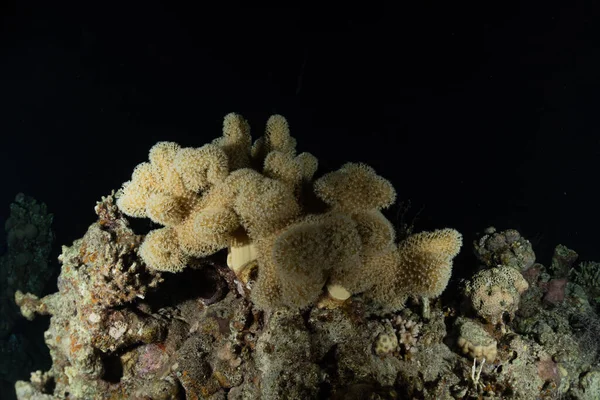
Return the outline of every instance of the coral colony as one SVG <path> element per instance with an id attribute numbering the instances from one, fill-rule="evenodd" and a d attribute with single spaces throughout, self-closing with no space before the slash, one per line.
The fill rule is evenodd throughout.
<path id="1" fill-rule="evenodd" d="M 239 114 L 225 116 L 222 136 L 199 148 L 184 148 L 173 142 L 159 142 L 150 149 L 149 160 L 138 165 L 119 191 L 103 198 L 96 206 L 97 220 L 72 246 L 63 246 L 57 293 L 42 298 L 16 290 L 15 300 L 27 320 L 38 314 L 49 314 L 52 320 L 44 338 L 52 356 L 51 370 L 32 372 L 30 380 L 16 383 L 16 396 L 22 400 L 69 399 L 445 399 L 600 399 L 600 379 L 597 307 L 600 265 L 588 262 L 578 268 L 559 246 L 551 269 L 537 263 L 530 243 L 514 230 L 487 229 L 473 244 L 480 268 L 447 299 L 443 295 L 451 277 L 453 260 L 463 246 L 461 233 L 449 228 L 413 234 L 398 242 L 393 224 L 381 212 L 397 200 L 394 186 L 367 164 L 348 163 L 315 179 L 319 161 L 310 153 L 298 153 L 286 119 L 276 114 L 267 121 L 265 134 L 253 142 L 248 124 Z M 141 218 L 152 222 L 146 233 L 134 228 Z"/>

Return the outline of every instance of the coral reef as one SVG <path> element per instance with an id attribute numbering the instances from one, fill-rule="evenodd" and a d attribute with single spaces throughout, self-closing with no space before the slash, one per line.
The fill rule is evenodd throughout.
<path id="1" fill-rule="evenodd" d="M 39 203 L 29 196 L 19 193 L 10 207 L 11 213 L 5 224 L 7 243 L 7 251 L 0 259 L 0 313 L 2 317 L 0 324 L 0 338 L 4 338 L 11 331 L 18 316 L 18 308 L 14 305 L 13 298 L 16 290 L 41 295 L 52 273 L 48 262 L 53 236 L 51 229 L 52 215 L 48 213 L 45 204 Z"/>
<path id="2" fill-rule="evenodd" d="M 550 269 L 555 277 L 559 278 L 564 277 L 568 277 L 574 264 L 579 256 L 576 252 L 570 249 L 563 245 L 559 245 L 555 248 L 550 267 Z"/>
<path id="3" fill-rule="evenodd" d="M 520 271 L 524 271 L 533 265 L 535 261 L 535 255 L 530 242 L 522 237 L 519 232 L 513 229 L 509 229 L 498 233 L 494 227 L 488 227 L 480 238 L 474 242 L 475 253 L 479 261 L 488 267 L 495 267 L 499 265 L 510 267 Z"/>
<path id="4" fill-rule="evenodd" d="M 44 328 L 42 323 L 24 330 L 17 325 L 24 323 L 14 300 L 15 292 L 20 290 L 41 296 L 54 271 L 49 259 L 53 238 L 51 227 L 53 216 L 48 212 L 45 204 L 19 192 L 10 206 L 10 217 L 5 221 L 6 241 L 6 252 L 0 256 L 0 393 L 11 393 L 15 381 L 26 377 L 32 368 L 44 367 L 48 364 L 49 358 L 41 336 Z M 8 399 L 15 397 L 7 395 Z"/>
<path id="5" fill-rule="evenodd" d="M 577 268 L 572 273 L 574 281 L 584 287 L 590 295 L 596 302 L 600 303 L 600 262 L 584 261 L 579 264 Z"/>
<path id="6" fill-rule="evenodd" d="M 549 398 L 594 399 L 600 384 L 600 367 L 594 333 L 598 317 L 583 288 L 576 283 L 548 284 L 565 277 L 551 275 L 536 259 L 530 244 L 516 230 L 488 230 L 473 248 L 484 265 L 448 300 L 438 298 L 449 285 L 453 261 L 462 246 L 462 236 L 452 228 L 412 234 L 397 242 L 395 229 L 382 212 L 397 198 L 393 186 L 366 164 L 350 163 L 316 178 L 317 159 L 308 153 L 296 154 L 296 143 L 283 116 L 270 117 L 265 134 L 252 143 L 247 122 L 237 114 L 229 114 L 224 121 L 223 136 L 200 148 L 183 148 L 172 142 L 160 142 L 150 150 L 149 161 L 137 166 L 130 180 L 116 193 L 105 197 L 95 206 L 98 219 L 81 238 L 62 250 L 58 292 L 44 297 L 17 291 L 14 297 L 24 316 L 51 314 L 50 328 L 44 336 L 54 362 L 48 372 L 34 371 L 29 381 L 18 381 L 15 387 L 19 400 L 80 399 L 432 399 L 538 399 Z M 148 218 L 160 226 L 146 234 L 136 233 L 129 218 Z"/>
<path id="7" fill-rule="evenodd" d="M 464 296 L 468 298 L 472 309 L 474 310 L 476 314 L 493 324 L 498 324 L 507 319 L 509 320 L 513 318 L 518 308 L 521 294 L 527 290 L 529 285 L 520 273 L 516 270 L 510 267 L 501 266 L 482 270 L 479 272 L 470 280 L 466 282 L 463 292 Z"/>

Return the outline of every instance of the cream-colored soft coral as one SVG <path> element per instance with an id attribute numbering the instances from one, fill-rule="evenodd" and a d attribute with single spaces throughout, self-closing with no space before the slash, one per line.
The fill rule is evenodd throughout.
<path id="1" fill-rule="evenodd" d="M 123 184 L 123 188 L 118 192 L 117 205 L 125 214 L 135 217 L 152 217 L 148 212 L 148 202 L 153 195 L 161 195 L 172 199 L 171 203 L 180 202 L 182 208 L 188 209 L 194 204 L 184 204 L 190 197 L 173 165 L 177 153 L 180 149 L 178 144 L 171 142 L 159 142 L 150 149 L 149 156 L 150 162 L 141 163 L 135 168 L 131 180 Z M 153 202 L 160 208 L 150 212 L 160 220 L 162 216 L 160 210 L 166 200 Z M 169 212 L 169 208 L 165 207 L 165 211 Z M 167 215 L 164 220 L 170 220 Z M 154 221 L 162 224 L 162 221 Z"/>
<path id="2" fill-rule="evenodd" d="M 233 186 L 233 209 L 239 217 L 244 229 L 253 240 L 266 236 L 278 231 L 293 222 L 301 213 L 301 208 L 291 187 L 283 182 L 278 180 L 269 178 L 255 171 L 245 169 L 234 172 L 227 183 Z"/>
<path id="3" fill-rule="evenodd" d="M 391 183 L 377 174 L 373 168 L 365 164 L 359 163 L 347 163 L 336 171 L 328 173 L 315 181 L 314 188 L 316 195 L 335 210 L 352 214 L 372 210 L 380 210 L 393 204 L 396 198 L 396 193 Z"/>
<path id="4" fill-rule="evenodd" d="M 363 256 L 368 256 L 383 252 L 387 248 L 395 242 L 395 231 L 391 222 L 378 210 L 371 210 L 352 215 L 352 218 L 355 222 L 358 233 L 361 239 Z"/>
<path id="5" fill-rule="evenodd" d="M 185 148 L 178 151 L 173 161 L 173 165 L 185 186 L 189 190 L 196 193 L 206 190 L 212 186 L 221 182 L 226 178 L 229 173 L 229 162 L 226 154 L 222 148 L 212 144 L 208 144 L 198 148 Z"/>
<path id="6" fill-rule="evenodd" d="M 187 188 L 176 170 L 174 161 L 181 149 L 176 143 L 168 142 L 159 142 L 150 149 L 149 156 L 150 162 L 142 163 L 136 167 L 130 181 L 124 183 L 122 188 L 117 195 L 117 205 L 122 212 L 133 217 L 147 217 L 155 222 L 166 227 L 151 232 L 146 238 L 140 249 L 140 254 L 142 258 L 149 267 L 158 270 L 176 272 L 184 268 L 188 260 L 188 256 L 182 252 L 178 243 L 178 235 L 174 228 L 185 221 L 199 201 L 198 195 Z"/>
<path id="7" fill-rule="evenodd" d="M 294 157 L 292 154 L 279 151 L 271 151 L 265 159 L 262 173 L 266 176 L 288 184 L 294 188 L 294 192 L 299 195 L 303 184 L 310 182 L 318 166 L 318 160 L 311 154 L 306 152 Z"/>
<path id="8" fill-rule="evenodd" d="M 336 235 L 340 237 L 345 236 L 348 249 L 354 256 L 354 262 L 339 263 L 333 267 L 329 281 L 328 290 L 331 297 L 340 300 L 352 294 L 360 293 L 368 290 L 383 277 L 382 268 L 396 269 L 397 263 L 395 255 L 390 253 L 391 248 L 395 251 L 394 239 L 395 235 L 393 225 L 377 210 L 361 212 L 350 217 L 351 225 L 347 223 L 344 229 L 339 229 Z"/>
<path id="9" fill-rule="evenodd" d="M 212 143 L 222 149 L 227 156 L 228 162 L 228 171 L 234 171 L 241 168 L 246 168 L 250 166 L 250 152 L 252 143 L 252 139 L 250 133 L 250 127 L 247 121 L 241 115 L 234 113 L 230 113 L 225 116 L 223 124 L 223 133 L 222 137 L 215 139 Z"/>
<path id="10" fill-rule="evenodd" d="M 448 282 L 453 258 L 460 248 L 461 236 L 454 230 L 416 234 L 396 246 L 393 226 L 380 211 L 395 202 L 396 193 L 390 182 L 376 174 L 372 167 L 351 162 L 311 183 L 317 168 L 317 159 L 308 153 L 296 154 L 296 141 L 290 134 L 287 120 L 278 114 L 269 118 L 265 134 L 252 145 L 247 122 L 238 114 L 227 114 L 223 127 L 223 136 L 200 148 L 182 148 L 173 142 L 160 142 L 151 149 L 148 162 L 140 164 L 120 191 L 118 205 L 124 213 L 136 217 L 148 217 L 165 227 L 149 232 L 140 249 L 140 255 L 150 268 L 176 273 L 186 267 L 191 257 L 204 257 L 229 247 L 228 265 L 239 275 L 249 278 L 247 265 L 258 266 L 258 277 L 252 288 L 252 297 L 259 309 L 282 307 L 301 308 L 314 303 L 326 285 L 331 297 L 342 301 L 353 294 L 362 293 L 392 309 L 399 309 L 408 295 L 430 297 L 439 295 Z M 313 187 L 315 196 L 329 206 L 322 214 L 308 214 L 322 209 L 322 203 L 315 207 L 308 199 L 316 200 L 310 191 Z"/>
<path id="11" fill-rule="evenodd" d="M 259 276 L 253 292 L 253 298 L 260 307 L 270 308 L 283 305 L 293 308 L 302 308 L 314 303 L 321 294 L 332 270 L 359 268 L 360 241 L 352 220 L 343 214 L 329 214 L 308 216 L 299 222 L 292 224 L 265 241 L 260 241 L 261 249 L 259 253 Z"/>
<path id="12" fill-rule="evenodd" d="M 158 183 L 153 174 L 153 167 L 148 161 L 140 164 L 134 169 L 131 180 L 124 183 L 122 187 L 117 194 L 117 205 L 122 212 L 130 216 L 140 218 L 148 217 L 146 210 L 146 203 L 151 194 L 156 190 Z"/>
<path id="13" fill-rule="evenodd" d="M 324 180 L 321 189 L 322 198 L 333 188 L 342 188 L 347 194 L 331 194 L 331 211 L 324 214 L 309 216 L 275 234 L 263 250 L 259 251 L 259 276 L 254 295 L 259 307 L 274 307 L 281 305 L 297 308 L 305 307 L 315 301 L 326 282 L 330 297 L 339 300 L 346 300 L 351 294 L 363 293 L 389 309 L 398 309 L 402 307 L 407 296 L 436 297 L 445 289 L 451 274 L 452 260 L 462 245 L 462 236 L 454 230 L 447 229 L 413 235 L 398 245 L 394 243 L 395 235 L 391 223 L 377 210 L 393 199 L 382 178 L 375 175 L 374 171 L 351 167 L 336 176 Z M 379 186 L 383 189 L 370 200 L 362 199 L 359 193 L 365 194 L 368 186 Z M 352 195 L 349 182 L 363 188 Z M 262 293 L 276 293 L 270 302 Z"/>
<path id="14" fill-rule="evenodd" d="M 220 236 L 216 242 L 214 235 L 206 234 L 208 238 L 197 235 L 193 227 L 202 200 L 201 191 L 222 183 L 228 174 L 227 155 L 216 145 L 207 145 L 198 149 L 182 148 L 174 142 L 158 142 L 149 152 L 149 162 L 142 163 L 136 167 L 131 180 L 125 183 L 117 196 L 117 205 L 123 213 L 133 217 L 149 217 L 153 222 L 166 226 L 148 234 L 140 248 L 140 256 L 151 269 L 172 272 L 177 272 L 183 269 L 191 256 L 207 255 L 227 245 Z"/>
<path id="15" fill-rule="evenodd" d="M 148 233 L 145 238 L 139 249 L 140 255 L 148 267 L 156 270 L 170 272 L 180 272 L 186 267 L 189 260 L 189 255 L 185 254 L 179 244 L 176 231 L 171 227 L 163 227 L 165 228 L 156 229 Z"/>
<path id="16" fill-rule="evenodd" d="M 265 134 L 256 140 L 252 147 L 251 152 L 252 157 L 259 165 L 263 163 L 268 154 L 273 151 L 277 151 L 288 154 L 292 156 L 296 156 L 296 140 L 290 134 L 289 124 L 283 116 L 275 114 L 269 118 L 266 125 Z"/>
<path id="17" fill-rule="evenodd" d="M 388 249 L 388 257 L 392 257 L 396 263 L 390 262 L 386 265 L 382 263 L 373 263 L 374 272 L 369 276 L 377 283 L 367 294 L 377 302 L 391 308 L 397 308 L 399 301 L 409 296 L 430 298 L 439 296 L 447 286 L 452 270 L 452 260 L 458 253 L 462 245 L 462 236 L 455 230 L 448 228 L 431 232 L 422 232 L 410 236 L 399 244 L 396 249 Z"/>
<path id="18" fill-rule="evenodd" d="M 430 232 L 418 233 L 410 236 L 399 244 L 400 266 L 399 271 L 401 284 L 410 295 L 428 297 L 437 297 L 444 291 L 451 275 L 453 258 L 458 254 L 462 245 L 462 235 L 454 229 L 447 228 Z"/>
<path id="19" fill-rule="evenodd" d="M 223 136 L 200 148 L 182 148 L 174 142 L 159 142 L 150 150 L 149 161 L 136 167 L 131 180 L 125 183 L 119 192 L 117 204 L 125 214 L 135 217 L 149 217 L 153 222 L 166 226 L 149 234 L 140 249 L 140 255 L 150 268 L 163 271 L 177 272 L 184 268 L 190 257 L 204 257 L 226 247 L 235 246 L 234 235 L 246 235 L 253 240 L 272 234 L 294 221 L 299 215 L 301 210 L 297 200 L 299 185 L 314 174 L 316 167 L 316 158 L 307 154 L 295 157 L 295 140 L 289 134 L 289 127 L 282 116 L 274 116 L 269 119 L 265 136 L 255 144 L 255 157 L 269 158 L 267 171 L 272 177 L 266 176 L 255 170 L 250 169 L 251 139 L 247 122 L 239 115 L 232 113 L 226 116 L 223 125 Z"/>
<path id="20" fill-rule="evenodd" d="M 181 223 L 197 203 L 199 199 L 197 191 L 209 181 L 215 182 L 227 176 L 227 171 L 222 169 L 218 172 L 219 167 L 214 165 L 218 159 L 222 160 L 225 155 L 219 154 L 219 148 L 181 149 L 176 143 L 168 142 L 159 142 L 150 149 L 149 156 L 150 162 L 141 163 L 135 168 L 130 181 L 124 183 L 122 188 L 117 195 L 117 205 L 122 212 L 133 217 L 148 217 L 157 223 L 168 226 L 176 225 Z M 204 168 L 205 164 L 214 166 Z M 197 168 L 193 170 L 192 164 Z"/>

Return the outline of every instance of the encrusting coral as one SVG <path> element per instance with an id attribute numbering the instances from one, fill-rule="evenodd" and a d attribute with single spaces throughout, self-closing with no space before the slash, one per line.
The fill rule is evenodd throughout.
<path id="1" fill-rule="evenodd" d="M 117 194 L 117 204 L 121 211 L 132 217 L 146 217 L 165 227 L 149 232 L 140 248 L 140 255 L 150 269 L 177 273 L 183 270 L 192 258 L 206 257 L 228 247 L 230 267 L 240 276 L 245 267 L 254 261 L 258 266 L 258 277 L 252 288 L 252 297 L 256 305 L 264 309 L 278 307 L 303 308 L 317 301 L 326 284 L 333 298 L 344 299 L 352 294 L 367 292 L 374 300 L 391 309 L 400 307 L 407 296 L 437 297 L 441 294 L 450 279 L 452 260 L 462 245 L 461 235 L 452 228 L 413 235 L 397 245 L 393 226 L 380 212 L 395 201 L 396 193 L 391 183 L 365 164 L 350 163 L 313 181 L 318 165 L 317 159 L 309 153 L 296 154 L 296 140 L 291 136 L 287 122 L 281 115 L 274 115 L 267 122 L 266 133 L 252 144 L 248 124 L 241 116 L 232 113 L 225 117 L 222 137 L 200 148 L 182 148 L 173 142 L 160 142 L 150 150 L 149 161 L 136 166 L 131 178 Z"/>

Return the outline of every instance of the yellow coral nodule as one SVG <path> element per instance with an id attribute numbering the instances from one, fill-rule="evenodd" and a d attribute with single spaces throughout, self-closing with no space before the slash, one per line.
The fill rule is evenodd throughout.
<path id="1" fill-rule="evenodd" d="M 327 290 L 329 295 L 332 299 L 340 301 L 344 301 L 351 297 L 352 293 L 342 286 L 338 284 L 330 284 L 328 285 L 327 286 Z"/>
<path id="2" fill-rule="evenodd" d="M 235 235 L 231 242 L 228 253 L 227 262 L 228 267 L 234 271 L 238 277 L 242 275 L 243 271 L 253 262 L 257 260 L 258 256 L 258 251 L 255 244 L 251 242 L 247 236 L 243 235 Z"/>

